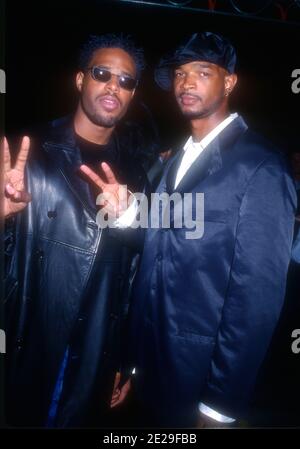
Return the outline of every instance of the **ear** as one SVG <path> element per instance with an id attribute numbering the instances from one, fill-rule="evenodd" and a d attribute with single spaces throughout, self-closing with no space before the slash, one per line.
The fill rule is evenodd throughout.
<path id="1" fill-rule="evenodd" d="M 229 95 L 233 90 L 234 89 L 237 82 L 237 76 L 234 72 L 234 74 L 229 74 L 225 76 L 225 80 L 224 85 L 226 94 Z"/>
<path id="2" fill-rule="evenodd" d="M 79 92 L 83 91 L 82 90 L 82 88 L 84 77 L 84 73 L 82 72 L 78 72 L 76 75 L 76 86 Z"/>

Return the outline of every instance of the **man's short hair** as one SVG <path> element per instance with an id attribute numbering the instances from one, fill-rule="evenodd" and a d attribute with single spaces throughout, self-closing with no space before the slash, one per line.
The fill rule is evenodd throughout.
<path id="1" fill-rule="evenodd" d="M 142 48 L 138 48 L 135 44 L 131 36 L 122 33 L 118 34 L 90 35 L 88 39 L 82 46 L 80 50 L 79 57 L 79 70 L 86 71 L 93 56 L 94 52 L 102 48 L 119 48 L 123 50 L 129 54 L 135 62 L 137 74 L 137 78 L 139 79 L 142 71 L 145 67 L 144 53 Z"/>

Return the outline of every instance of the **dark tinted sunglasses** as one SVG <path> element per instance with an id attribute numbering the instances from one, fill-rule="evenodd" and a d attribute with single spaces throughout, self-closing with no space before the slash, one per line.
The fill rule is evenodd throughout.
<path id="1" fill-rule="evenodd" d="M 137 86 L 138 80 L 128 75 L 122 75 L 114 73 L 108 69 L 97 66 L 94 66 L 87 69 L 91 71 L 91 74 L 92 78 L 96 81 L 105 83 L 109 81 L 113 75 L 117 76 L 119 86 L 123 89 L 130 91 L 134 90 Z"/>

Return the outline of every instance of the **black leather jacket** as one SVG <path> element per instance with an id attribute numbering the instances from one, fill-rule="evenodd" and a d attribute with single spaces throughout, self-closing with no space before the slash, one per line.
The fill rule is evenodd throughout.
<path id="1" fill-rule="evenodd" d="M 130 286 L 134 275 L 138 257 L 107 229 L 100 230 L 95 222 L 96 212 L 88 184 L 75 173 L 80 163 L 80 152 L 76 145 L 70 119 L 61 119 L 51 123 L 35 140 L 27 167 L 27 187 L 32 196 L 32 200 L 28 207 L 13 220 L 6 235 L 6 297 L 5 302 L 7 337 L 6 377 L 7 387 L 7 420 L 9 425 L 41 426 L 45 424 L 48 410 L 59 369 L 67 346 L 70 355 L 65 374 L 63 393 L 59 402 L 56 425 L 63 426 L 103 425 L 101 418 L 109 402 L 115 370 L 119 369 L 122 321 L 127 312 Z M 128 136 L 123 130 L 122 135 L 114 132 L 119 158 L 119 177 L 129 185 L 130 190 L 141 192 L 145 184 L 145 173 L 135 156 L 136 148 L 131 148 Z M 96 263 L 99 275 L 96 282 L 91 280 Z M 95 287 L 100 294 L 95 301 Z"/>

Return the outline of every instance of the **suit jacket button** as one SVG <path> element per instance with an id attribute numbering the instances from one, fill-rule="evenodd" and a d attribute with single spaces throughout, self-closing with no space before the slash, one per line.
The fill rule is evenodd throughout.
<path id="1" fill-rule="evenodd" d="M 42 260 L 44 256 L 44 252 L 43 251 L 38 249 L 36 252 L 36 255 L 39 260 Z"/>
<path id="2" fill-rule="evenodd" d="M 20 338 L 17 338 L 16 343 L 17 347 L 17 351 L 20 351 L 22 349 L 23 345 L 23 341 L 22 337 L 18 337 Z"/>
<path id="3" fill-rule="evenodd" d="M 55 211 L 48 211 L 47 216 L 49 217 L 47 218 L 53 219 L 57 217 L 57 212 Z"/>

